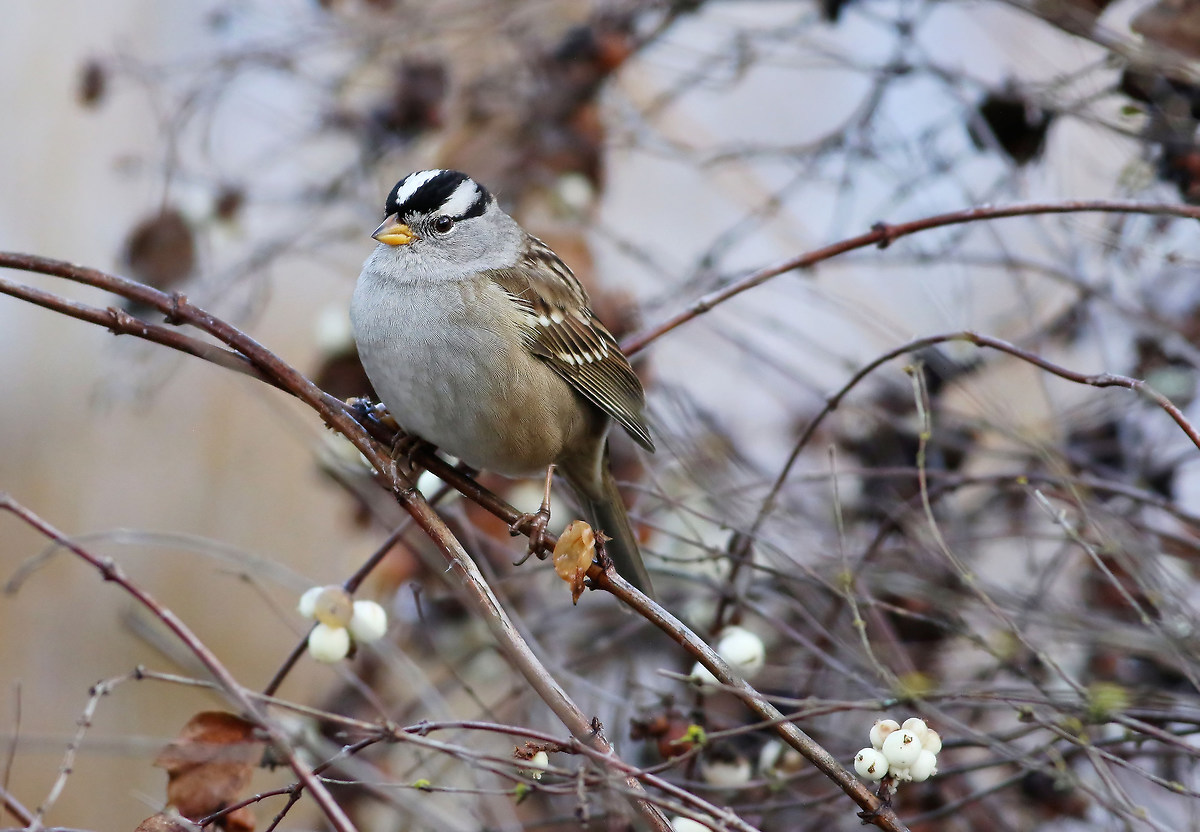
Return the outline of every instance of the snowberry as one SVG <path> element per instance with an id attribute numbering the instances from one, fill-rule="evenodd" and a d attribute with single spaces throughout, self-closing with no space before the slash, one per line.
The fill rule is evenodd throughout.
<path id="1" fill-rule="evenodd" d="M 937 773 L 936 753 L 941 750 L 942 742 L 937 732 L 930 729 L 923 719 L 915 716 L 905 720 L 902 725 L 891 719 L 882 719 L 875 722 L 870 731 L 871 748 L 861 750 L 855 760 L 856 771 L 866 779 L 878 780 L 885 776 L 894 782 L 912 781 L 921 782 Z"/>
<path id="2" fill-rule="evenodd" d="M 937 766 L 936 755 L 932 752 L 928 750 L 922 750 L 918 756 L 916 761 L 912 764 L 909 770 L 910 779 L 916 782 L 922 782 L 926 780 L 937 772 Z"/>
<path id="3" fill-rule="evenodd" d="M 748 678 L 758 673 L 765 664 L 765 647 L 762 639 L 750 631 L 738 626 L 728 626 L 721 631 L 715 650 L 735 671 Z"/>
<path id="4" fill-rule="evenodd" d="M 327 586 L 316 596 L 313 614 L 316 620 L 331 627 L 346 627 L 353 614 L 353 601 L 350 595 L 340 586 Z"/>
<path id="5" fill-rule="evenodd" d="M 712 686 L 720 684 L 715 675 L 699 662 L 695 662 L 689 678 L 701 686 L 700 691 L 705 692 L 705 686 Z"/>
<path id="6" fill-rule="evenodd" d="M 671 825 L 673 832 L 711 832 L 710 827 L 692 819 L 680 816 L 677 816 L 671 819 Z"/>
<path id="7" fill-rule="evenodd" d="M 300 614 L 304 617 L 310 619 L 314 617 L 317 597 L 322 593 L 325 588 L 320 586 L 316 586 L 309 589 L 303 593 L 299 601 L 297 608 Z"/>
<path id="8" fill-rule="evenodd" d="M 777 740 L 770 740 L 763 747 L 759 755 L 758 768 L 760 775 L 767 778 L 779 778 L 796 773 L 804 767 L 804 758 L 794 749 Z"/>
<path id="9" fill-rule="evenodd" d="M 916 760 L 922 750 L 922 746 L 915 734 L 909 730 L 901 729 L 891 733 L 884 741 L 881 751 L 888 761 L 889 767 L 894 768 L 911 766 Z"/>
<path id="10" fill-rule="evenodd" d="M 917 738 L 924 748 L 929 729 L 924 720 L 917 717 L 912 717 L 905 720 L 901 727 L 906 730 L 911 731 Z"/>
<path id="11" fill-rule="evenodd" d="M 889 763 L 886 757 L 879 751 L 873 748 L 863 748 L 857 753 L 854 764 L 856 772 L 865 779 L 877 781 L 887 775 L 889 768 Z"/>
<path id="12" fill-rule="evenodd" d="M 936 755 L 942 750 L 942 741 L 940 735 L 934 730 L 931 729 L 927 731 L 927 736 L 922 742 L 923 749 Z"/>
<path id="13" fill-rule="evenodd" d="M 313 629 L 308 638 L 307 647 L 309 654 L 318 661 L 329 663 L 341 660 L 348 654 L 350 646 L 350 635 L 344 627 L 333 627 L 323 623 L 318 623 Z"/>
<path id="14" fill-rule="evenodd" d="M 720 788 L 737 788 L 749 782 L 752 774 L 752 768 L 748 759 L 740 755 L 735 754 L 723 755 L 715 757 L 707 757 L 701 761 L 701 776 L 707 784 Z"/>
<path id="15" fill-rule="evenodd" d="M 549 763 L 548 755 L 546 751 L 542 750 L 535 753 L 527 762 L 527 766 L 522 773 L 534 780 L 540 780 L 544 772 L 548 769 Z"/>
<path id="16" fill-rule="evenodd" d="M 875 750 L 881 750 L 884 740 L 893 732 L 901 727 L 899 723 L 892 719 L 882 719 L 875 722 L 870 732 L 870 739 L 872 746 Z"/>
<path id="17" fill-rule="evenodd" d="M 718 635 L 715 650 L 733 671 L 747 678 L 751 678 L 761 670 L 765 662 L 765 646 L 758 636 L 743 628 L 736 626 L 730 626 L 723 629 Z M 715 686 L 721 683 L 706 667 L 696 661 L 689 678 L 701 686 L 700 690 L 705 693 L 704 686 Z"/>
<path id="18" fill-rule="evenodd" d="M 347 627 L 357 643 L 368 643 L 378 640 L 386 633 L 388 623 L 386 612 L 381 605 L 373 601 L 361 600 L 354 602 L 352 616 Z"/>

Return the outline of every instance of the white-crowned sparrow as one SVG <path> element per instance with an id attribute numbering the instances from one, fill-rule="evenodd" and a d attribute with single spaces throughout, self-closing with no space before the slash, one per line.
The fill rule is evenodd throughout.
<path id="1" fill-rule="evenodd" d="M 352 299 L 351 319 L 363 366 L 380 398 L 403 429 L 476 467 L 515 477 L 534 476 L 553 463 L 573 489 L 592 526 L 612 539 L 607 548 L 622 575 L 648 593 L 652 587 L 608 464 L 607 429 L 615 419 L 642 448 L 655 450 L 645 422 L 643 388 L 613 336 L 592 314 L 587 294 L 569 268 L 545 244 L 522 229 L 482 186 L 458 171 L 428 170 L 409 174 L 388 194 L 384 221 L 372 236 L 381 243 L 366 260 Z"/>

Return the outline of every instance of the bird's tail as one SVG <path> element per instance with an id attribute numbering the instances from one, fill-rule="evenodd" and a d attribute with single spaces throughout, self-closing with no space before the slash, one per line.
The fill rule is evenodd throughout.
<path id="1" fill-rule="evenodd" d="M 578 487 L 574 488 L 588 520 L 596 532 L 603 532 L 609 539 L 604 548 L 612 558 L 618 573 L 645 594 L 655 599 L 651 580 L 643 561 L 635 535 L 619 491 L 607 465 L 602 465 L 601 486 L 597 493 L 591 494 Z"/>

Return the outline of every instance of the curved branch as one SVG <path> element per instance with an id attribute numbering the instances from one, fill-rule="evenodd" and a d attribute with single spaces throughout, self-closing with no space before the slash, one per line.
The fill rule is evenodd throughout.
<path id="1" fill-rule="evenodd" d="M 1200 207 L 1174 204 L 1111 200 L 1027 204 L 997 207 L 985 206 L 936 215 L 905 223 L 896 224 L 876 223 L 869 232 L 782 261 L 754 272 L 724 287 L 704 295 L 679 313 L 635 336 L 625 339 L 621 345 L 626 354 L 632 356 L 662 336 L 730 299 L 775 277 L 791 271 L 808 268 L 846 252 L 874 245 L 885 248 L 899 238 L 932 229 L 980 221 L 1021 216 L 1079 213 L 1123 213 L 1200 219 Z"/>
<path id="2" fill-rule="evenodd" d="M 436 543 L 461 581 L 465 597 L 474 611 L 486 624 L 511 662 L 576 738 L 613 758 L 612 748 L 553 678 L 509 620 L 481 574 L 454 536 L 395 465 L 386 448 L 373 438 L 345 404 L 321 390 L 313 382 L 241 330 L 189 302 L 183 294 L 170 294 L 101 271 L 45 257 L 0 252 L 0 266 L 57 276 L 113 292 L 159 309 L 171 324 L 188 324 L 213 336 L 242 355 L 262 374 L 264 380 L 294 395 L 318 413 L 327 424 L 342 433 L 364 455 L 380 480 Z M 662 832 L 671 832 L 664 815 L 644 797 L 644 790 L 635 777 L 625 777 L 639 810 L 651 827 Z M 178 635 L 185 626 L 165 609 L 178 626 L 170 626 Z M 80 554 L 79 550 L 63 538 L 63 545 Z M 308 781 L 299 769 L 296 774 L 311 789 Z M 129 333 L 143 338 L 140 326 Z M 352 829 L 347 819 L 345 828 L 335 822 L 337 829 Z M 16 504 L 0 502 L 0 509 Z M 341 811 L 333 802 L 330 810 Z"/>
<path id="3" fill-rule="evenodd" d="M 243 714 L 262 729 L 283 756 L 298 779 L 313 796 L 333 828 L 341 832 L 354 832 L 356 828 L 318 777 L 292 746 L 286 732 L 269 719 L 259 703 L 249 695 L 232 674 L 183 621 L 128 578 L 113 561 L 94 554 L 76 543 L 4 492 L 0 492 L 0 511 L 7 511 L 44 536 L 73 553 L 98 570 L 104 579 L 116 584 L 152 613 L 169 628 L 214 677 L 224 692 Z"/>
<path id="4" fill-rule="evenodd" d="M 0 292 L 62 314 L 104 327 L 115 335 L 132 335 L 206 360 L 230 370 L 268 381 L 243 355 L 185 335 L 172 328 L 147 322 L 114 307 L 101 308 L 82 303 L 24 284 L 0 278 Z M 8 255 L 0 252 L 0 265 L 9 265 L 3 262 Z"/>

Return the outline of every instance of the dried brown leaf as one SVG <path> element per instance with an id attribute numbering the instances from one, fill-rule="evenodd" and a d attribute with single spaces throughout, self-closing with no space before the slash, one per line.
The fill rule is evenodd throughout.
<path id="1" fill-rule="evenodd" d="M 151 816 L 142 821 L 136 828 L 134 832 L 196 832 L 199 827 L 175 813 L 162 812 Z"/>
<path id="2" fill-rule="evenodd" d="M 80 70 L 77 91 L 77 98 L 81 106 L 88 107 L 96 107 L 103 101 L 108 87 L 108 72 L 105 66 L 97 60 L 91 58 L 83 64 Z"/>
<path id="3" fill-rule="evenodd" d="M 190 223 L 177 208 L 169 206 L 144 218 L 130 232 L 125 243 L 124 259 L 133 275 L 139 280 L 160 289 L 169 289 L 180 283 L 193 272 L 196 262 L 196 240 Z"/>
<path id="4" fill-rule="evenodd" d="M 168 771 L 167 800 L 186 818 L 197 820 L 236 802 L 249 783 L 254 768 L 262 759 L 266 744 L 256 738 L 254 724 L 232 714 L 223 712 L 202 712 L 195 715 L 182 730 L 179 736 L 160 753 L 154 764 Z M 253 815 L 234 813 L 223 819 L 223 826 L 245 832 L 253 829 Z"/>
<path id="5" fill-rule="evenodd" d="M 586 522 L 578 520 L 571 523 L 559 537 L 553 552 L 553 562 L 557 574 L 571 586 L 573 604 L 577 602 L 584 589 L 584 579 L 594 560 L 596 543 L 593 530 Z"/>
<path id="6" fill-rule="evenodd" d="M 243 806 L 219 818 L 218 824 L 224 827 L 227 832 L 254 832 L 256 825 L 256 818 L 250 806 Z"/>

